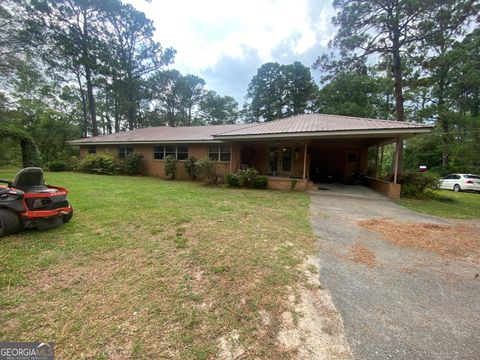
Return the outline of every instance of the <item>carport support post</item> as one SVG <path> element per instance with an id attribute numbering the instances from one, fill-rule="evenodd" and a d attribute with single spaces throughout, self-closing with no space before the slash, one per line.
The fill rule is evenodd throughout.
<path id="1" fill-rule="evenodd" d="M 397 138 L 396 143 L 395 149 L 395 153 L 394 172 L 394 184 L 398 183 L 397 182 L 398 172 L 399 158 L 399 154 L 401 143 L 401 142 L 400 138 Z"/>
<path id="2" fill-rule="evenodd" d="M 229 168 L 231 174 L 232 172 L 232 168 L 233 152 L 233 144 L 230 144 L 230 159 Z"/>
<path id="3" fill-rule="evenodd" d="M 377 144 L 376 149 L 376 153 L 375 170 L 375 178 L 379 177 L 378 176 L 378 170 L 379 154 L 379 147 Z"/>
<path id="4" fill-rule="evenodd" d="M 307 141 L 305 141 L 304 147 L 304 151 L 303 168 L 303 181 L 306 181 L 306 173 L 307 155 Z"/>

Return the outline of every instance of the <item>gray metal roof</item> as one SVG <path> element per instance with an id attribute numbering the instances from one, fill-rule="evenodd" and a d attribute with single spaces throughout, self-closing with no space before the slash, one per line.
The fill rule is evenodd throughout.
<path id="1" fill-rule="evenodd" d="M 432 127 L 431 125 L 420 124 L 416 123 L 353 117 L 335 115 L 315 114 L 305 114 L 268 122 L 262 123 L 252 126 L 229 130 L 215 135 L 216 138 L 221 138 L 233 136 L 263 135 L 282 134 L 307 133 L 335 132 L 344 131 L 393 130 L 418 129 L 428 129 Z"/>
<path id="2" fill-rule="evenodd" d="M 130 143 L 143 143 L 166 142 L 202 142 L 215 141 L 213 135 L 215 134 L 247 127 L 252 125 L 241 124 L 241 125 L 237 124 L 233 125 L 191 126 L 185 127 L 173 127 L 165 126 L 144 128 L 107 135 L 80 139 L 68 142 L 73 145 L 88 144 Z"/>
<path id="3" fill-rule="evenodd" d="M 75 140 L 68 142 L 73 145 L 103 144 L 118 143 L 150 143 L 173 142 L 212 142 L 226 140 L 233 138 L 263 138 L 284 136 L 298 136 L 320 134 L 344 133 L 359 134 L 373 134 L 381 132 L 389 132 L 398 134 L 430 131 L 433 126 L 415 123 L 332 115 L 318 114 L 305 114 L 263 123 L 226 125 L 175 127 L 162 126 L 139 129 L 107 135 Z"/>

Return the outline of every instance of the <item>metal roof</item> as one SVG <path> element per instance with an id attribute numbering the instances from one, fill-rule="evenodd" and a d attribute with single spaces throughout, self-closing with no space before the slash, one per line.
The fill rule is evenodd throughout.
<path id="1" fill-rule="evenodd" d="M 114 134 L 74 140 L 68 143 L 75 145 L 124 143 L 155 143 L 182 142 L 186 143 L 205 142 L 221 142 L 225 140 L 237 138 L 258 138 L 302 136 L 317 136 L 341 134 L 349 135 L 392 134 L 398 135 L 407 134 L 414 134 L 418 132 L 429 132 L 433 126 L 409 122 L 403 122 L 334 115 L 316 114 L 304 114 L 263 123 L 223 125 L 176 127 L 163 126 L 138 129 Z"/>
<path id="2" fill-rule="evenodd" d="M 316 114 L 305 114 L 268 122 L 262 123 L 247 127 L 229 130 L 222 133 L 218 133 L 213 137 L 222 138 L 253 135 L 254 136 L 263 135 L 284 134 L 307 133 L 340 132 L 343 131 L 361 131 L 392 130 L 429 129 L 433 126 L 409 122 L 401 122 L 389 120 L 384 120 L 354 117 L 334 115 Z"/>
<path id="3" fill-rule="evenodd" d="M 212 135 L 219 133 L 247 127 L 252 125 L 241 124 L 241 125 L 236 124 L 234 125 L 222 125 L 200 126 L 174 127 L 167 126 L 153 127 L 132 130 L 113 134 L 80 139 L 68 142 L 73 145 L 123 143 L 144 143 L 167 142 L 202 142 L 215 141 Z"/>

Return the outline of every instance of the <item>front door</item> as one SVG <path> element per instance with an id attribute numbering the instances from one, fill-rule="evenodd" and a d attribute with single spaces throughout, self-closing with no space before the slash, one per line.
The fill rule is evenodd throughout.
<path id="1" fill-rule="evenodd" d="M 285 176 L 290 177 L 292 174 L 292 148 L 287 146 L 288 147 L 270 147 L 269 157 L 269 161 L 270 171 L 273 176 Z"/>

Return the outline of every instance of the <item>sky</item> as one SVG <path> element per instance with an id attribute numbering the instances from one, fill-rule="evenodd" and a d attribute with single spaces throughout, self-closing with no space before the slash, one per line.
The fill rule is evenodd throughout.
<path id="1" fill-rule="evenodd" d="M 174 63 L 171 67 L 177 69 L 184 75 L 188 73 L 202 77 L 206 82 L 208 89 L 215 90 L 220 94 L 233 96 L 239 103 L 243 103 L 249 82 L 263 63 L 271 61 L 288 64 L 298 60 L 309 68 L 320 54 L 329 52 L 327 46 L 335 31 L 331 23 L 334 10 L 330 0 L 196 0 L 152 0 L 148 2 L 144 0 L 126 0 L 152 20 L 156 29 L 155 38 L 164 47 L 173 47 L 177 52 Z M 318 79 L 317 71 L 312 69 L 312 75 Z"/>

